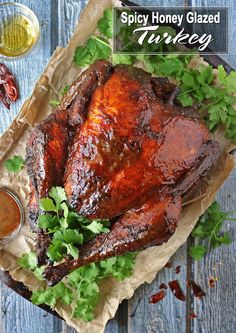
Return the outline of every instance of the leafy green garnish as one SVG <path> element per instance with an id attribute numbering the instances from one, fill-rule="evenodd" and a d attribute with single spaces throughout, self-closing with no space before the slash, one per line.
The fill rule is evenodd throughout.
<path id="1" fill-rule="evenodd" d="M 40 199 L 39 205 L 44 214 L 39 215 L 39 227 L 52 235 L 49 247 L 47 251 L 47 255 L 51 261 L 60 262 L 64 257 L 70 256 L 74 259 L 77 259 L 79 255 L 78 245 L 80 245 L 94 237 L 97 234 L 109 232 L 110 221 L 106 219 L 101 220 L 101 219 L 90 220 L 81 216 L 69 207 L 66 202 L 67 199 L 65 191 L 62 187 L 52 187 L 48 197 Z"/>
<path id="2" fill-rule="evenodd" d="M 34 270 L 37 266 L 37 256 L 35 252 L 30 252 L 26 254 L 24 254 L 19 260 L 18 258 L 18 263 L 22 268 L 31 269 L 29 270 Z"/>
<path id="3" fill-rule="evenodd" d="M 133 269 L 135 263 L 136 253 L 127 253 L 127 254 L 120 256 L 107 259 L 97 263 L 93 263 L 75 270 L 67 276 L 64 280 L 52 287 L 47 287 L 44 289 L 37 290 L 32 292 L 31 301 L 35 304 L 46 304 L 53 308 L 59 300 L 64 304 L 72 304 L 72 316 L 87 321 L 94 319 L 94 310 L 99 301 L 100 296 L 99 285 L 103 279 L 110 277 L 114 277 L 115 279 L 122 280 L 132 275 Z M 37 267 L 37 263 L 36 254 L 32 252 L 25 254 L 18 260 L 18 264 L 22 267 L 28 269 L 33 270 L 34 275 L 37 270 L 41 270 L 42 268 Z"/>
<path id="4" fill-rule="evenodd" d="M 134 56 L 122 54 L 113 54 L 112 57 L 112 61 L 114 65 L 117 64 L 126 64 L 131 65 L 133 64 L 135 60 Z"/>
<path id="5" fill-rule="evenodd" d="M 60 100 L 54 99 L 53 99 L 49 101 L 49 104 L 53 106 L 54 107 L 58 106 L 60 104 Z M 68 92 L 69 88 L 69 87 L 67 84 L 60 93 L 60 94 L 62 97 Z"/>
<path id="6" fill-rule="evenodd" d="M 201 113 L 209 129 L 213 131 L 220 125 L 223 124 L 226 128 L 225 133 L 226 137 L 236 144 L 236 111 L 234 107 L 236 103 L 236 97 L 231 94 L 236 91 L 236 72 L 232 71 L 229 75 L 227 75 L 223 66 L 219 65 L 216 77 L 218 84 L 216 84 L 212 66 L 201 65 L 196 69 L 189 69 L 188 66 L 192 56 L 181 56 L 171 55 L 163 56 L 159 55 L 152 58 L 148 57 L 144 57 L 143 60 L 146 65 L 147 70 L 157 75 L 166 76 L 170 77 L 178 81 L 182 92 L 177 97 L 178 101 L 185 107 L 196 105 Z"/>
<path id="7" fill-rule="evenodd" d="M 103 14 L 103 16 L 98 22 L 98 28 L 101 34 L 102 34 L 108 38 L 112 38 L 113 31 L 112 26 L 112 20 L 113 22 L 112 14 L 112 10 L 110 9 L 106 9 Z"/>
<path id="8" fill-rule="evenodd" d="M 43 267 L 38 267 L 37 256 L 35 252 L 31 251 L 31 252 L 25 254 L 20 257 L 17 261 L 18 265 L 25 269 L 31 270 L 33 273 L 39 280 L 43 280 L 43 276 L 42 275 L 43 271 Z"/>
<path id="9" fill-rule="evenodd" d="M 39 290 L 33 291 L 31 298 L 31 300 L 35 305 L 45 304 L 53 308 L 56 304 L 57 300 L 59 300 L 64 304 L 71 304 L 71 303 L 73 299 L 73 291 L 69 288 L 62 282 L 59 282 L 58 284 L 52 287 L 48 288 L 44 290 Z"/>
<path id="10" fill-rule="evenodd" d="M 209 249 L 216 248 L 222 245 L 227 245 L 231 243 L 230 235 L 226 232 L 222 232 L 222 228 L 225 221 L 236 221 L 236 218 L 232 218 L 228 217 L 235 211 L 227 212 L 229 213 L 222 212 L 218 203 L 214 202 L 208 209 L 200 218 L 196 226 L 192 232 L 191 235 L 199 241 L 201 240 L 201 244 L 194 246 L 190 247 L 189 254 L 193 259 L 200 260 L 205 254 Z"/>
<path id="11" fill-rule="evenodd" d="M 100 37 L 96 36 L 91 36 L 88 40 L 85 45 L 76 48 L 74 56 L 74 63 L 78 66 L 83 66 L 88 65 L 93 63 L 97 60 L 102 59 L 108 60 L 110 58 L 111 54 L 111 47 L 108 42 L 104 39 Z"/>
<path id="12" fill-rule="evenodd" d="M 202 259 L 202 257 L 206 254 L 207 250 L 208 249 L 204 246 L 200 245 L 195 245 L 197 246 L 193 246 L 189 248 L 189 253 L 190 257 L 191 257 L 196 260 L 198 260 Z"/>
<path id="13" fill-rule="evenodd" d="M 91 223 L 86 226 L 82 227 L 85 229 L 90 230 L 93 234 L 97 235 L 95 234 L 105 233 L 109 232 L 109 229 L 102 224 L 104 223 L 102 223 L 98 220 L 93 220 Z"/>
<path id="14" fill-rule="evenodd" d="M 232 72 L 227 76 L 225 71 L 222 65 L 218 66 L 218 72 L 217 77 L 219 84 L 217 87 L 214 83 L 213 68 L 210 66 L 200 66 L 198 69 L 194 70 L 185 71 L 181 79 L 181 89 L 182 93 L 178 98 L 182 105 L 187 106 L 195 104 L 200 106 L 199 107 L 201 111 L 206 112 L 205 120 L 210 130 L 215 130 L 218 125 L 223 124 L 226 128 L 226 137 L 235 143 L 236 141 L 236 132 L 234 124 L 236 121 L 236 112 L 233 106 L 236 104 L 236 97 L 230 95 L 236 90 L 235 80 L 236 82 L 236 72 Z"/>
<path id="15" fill-rule="evenodd" d="M 6 160 L 4 164 L 7 170 L 11 172 L 17 172 L 21 171 L 25 164 L 25 163 L 24 159 L 20 156 L 15 156 L 11 159 Z"/>
<path id="16" fill-rule="evenodd" d="M 60 93 L 61 96 L 64 96 L 69 90 L 69 85 L 66 85 Z"/>
<path id="17" fill-rule="evenodd" d="M 78 259 L 79 251 L 77 247 L 75 246 L 80 245 L 83 243 L 83 235 L 77 230 L 70 229 L 66 229 L 61 231 L 57 230 L 54 234 L 50 245 L 47 252 L 48 257 L 53 261 L 60 262 L 65 256 L 70 255 L 74 259 Z"/>
<path id="18" fill-rule="evenodd" d="M 97 263 L 93 263 L 78 269 L 69 274 L 66 278 L 55 286 L 42 289 L 33 292 L 31 299 L 34 304 L 46 304 L 54 308 L 57 301 L 67 304 L 72 304 L 72 316 L 87 321 L 92 320 L 94 316 L 93 312 L 99 300 L 99 284 L 103 278 L 114 276 L 117 280 L 122 280 L 132 275 L 132 272 L 135 261 L 136 253 L 129 253 L 122 256 L 107 259 Z M 40 200 L 40 209 L 45 213 L 39 216 L 39 227 L 50 233 L 52 237 L 47 253 L 48 258 L 52 261 L 60 262 L 64 258 L 68 256 L 77 259 L 79 255 L 79 245 L 83 244 L 98 234 L 105 232 L 109 232 L 109 220 L 105 219 L 90 220 L 79 215 L 68 206 L 66 202 L 67 199 L 65 191 L 62 187 L 54 187 L 49 191 L 49 196 Z M 17 262 L 22 268 L 31 270 L 39 280 L 44 280 L 43 275 L 44 267 L 38 267 L 36 253 L 30 252 L 21 257 Z"/>
<path id="19" fill-rule="evenodd" d="M 60 103 L 60 101 L 55 99 L 53 99 L 49 101 L 49 104 L 54 107 L 58 106 Z"/>

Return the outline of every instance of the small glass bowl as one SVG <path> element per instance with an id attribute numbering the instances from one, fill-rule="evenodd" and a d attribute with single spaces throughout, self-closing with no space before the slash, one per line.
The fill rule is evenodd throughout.
<path id="1" fill-rule="evenodd" d="M 9 199 L 14 201 L 14 202 L 17 206 L 19 210 L 20 215 L 20 219 L 19 223 L 14 230 L 5 236 L 1 238 L 0 239 L 0 246 L 3 245 L 4 245 L 15 238 L 19 233 L 22 226 L 24 222 L 24 210 L 22 205 L 17 196 L 10 191 L 4 188 L 0 188 L 0 192 L 3 192 Z M 0 208 L 1 210 L 1 206 Z M 0 222 L 1 224 L 1 220 Z"/>
<path id="2" fill-rule="evenodd" d="M 39 40 L 40 34 L 40 28 L 38 20 L 36 16 L 32 10 L 26 6 L 18 3 L 12 2 L 8 2 L 0 4 L 0 59 L 5 60 L 14 60 L 25 57 L 27 55 L 32 51 L 37 44 Z M 11 20 L 20 20 L 20 18 L 24 18 L 25 25 L 24 30 L 19 30 L 19 34 L 22 33 L 22 38 L 26 38 L 25 32 L 27 32 L 27 36 L 30 36 L 31 40 L 27 37 L 27 43 L 25 44 L 25 48 L 19 49 L 19 54 L 13 55 L 12 49 L 8 47 L 7 43 L 4 43 L 4 33 L 6 32 L 6 28 Z M 17 36 L 13 36 L 13 38 Z"/>

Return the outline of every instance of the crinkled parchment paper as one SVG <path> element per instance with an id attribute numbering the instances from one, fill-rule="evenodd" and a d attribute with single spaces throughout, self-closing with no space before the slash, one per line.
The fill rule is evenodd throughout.
<path id="1" fill-rule="evenodd" d="M 18 174 L 9 173 L 4 167 L 4 161 L 14 155 L 24 156 L 26 141 L 32 126 L 42 120 L 53 110 L 48 101 L 54 97 L 66 84 L 70 84 L 79 73 L 78 68 L 73 67 L 72 63 L 74 51 L 77 46 L 83 44 L 96 28 L 97 23 L 105 8 L 118 4 L 116 0 L 90 0 L 81 17 L 72 39 L 65 49 L 59 48 L 55 51 L 47 67 L 37 83 L 32 96 L 26 101 L 17 117 L 0 139 L 0 186 L 8 188 L 16 193 L 26 208 L 29 193 L 28 178 L 25 169 Z M 176 251 L 186 240 L 192 230 L 200 215 L 207 209 L 214 199 L 217 191 L 229 175 L 234 165 L 233 156 L 229 154 L 233 147 L 224 137 L 223 132 L 220 130 L 215 133 L 215 139 L 220 142 L 221 150 L 221 157 L 218 165 L 207 179 L 208 186 L 199 190 L 200 194 L 196 200 L 184 206 L 178 228 L 170 241 L 158 247 L 153 247 L 139 253 L 137 259 L 133 276 L 121 282 L 108 278 L 101 286 L 102 298 L 97 308 L 95 318 L 92 322 L 86 323 L 70 318 L 70 306 L 57 304 L 56 311 L 64 318 L 67 323 L 82 333 L 103 333 L 107 321 L 114 316 L 120 302 L 131 297 L 136 289 L 144 282 L 150 282 L 155 278 L 156 274 Z M 0 269 L 9 270 L 14 279 L 21 281 L 32 290 L 39 288 L 39 282 L 29 273 L 17 266 L 16 259 L 26 252 L 33 248 L 34 236 L 30 231 L 26 223 L 19 236 L 0 250 Z"/>

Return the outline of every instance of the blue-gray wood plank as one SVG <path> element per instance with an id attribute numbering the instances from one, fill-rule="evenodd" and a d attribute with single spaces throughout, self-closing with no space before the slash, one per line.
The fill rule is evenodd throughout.
<path id="1" fill-rule="evenodd" d="M 172 259 L 173 267 L 163 269 L 157 276 L 154 282 L 140 287 L 131 300 L 122 303 L 115 318 L 107 325 L 106 333 L 140 333 L 144 332 L 167 333 L 202 333 L 231 333 L 236 332 L 236 315 L 235 272 L 236 262 L 235 255 L 236 241 L 230 247 L 223 247 L 207 255 L 205 259 L 198 263 L 191 263 L 187 255 L 187 243 L 178 251 Z M 0 133 L 4 131 L 18 112 L 25 98 L 29 96 L 37 79 L 44 68 L 57 45 L 65 46 L 72 33 L 78 19 L 80 11 L 85 5 L 87 1 L 71 0 L 17 0 L 33 9 L 39 19 L 41 28 L 41 38 L 38 46 L 31 55 L 21 60 L 9 63 L 10 67 L 20 81 L 21 99 L 15 104 L 10 113 L 0 106 Z M 34 333 L 42 331 L 46 333 L 71 333 L 76 331 L 67 326 L 64 322 L 38 308 L 17 295 L 0 283 L 0 333 Z M 167 292 L 167 296 L 161 303 L 152 306 L 148 302 L 149 296 L 158 290 L 160 283 L 169 281 L 178 278 L 185 292 L 187 292 L 185 285 L 186 279 L 190 273 L 196 281 L 200 283 L 207 292 L 208 297 L 201 301 L 197 301 L 189 296 L 187 303 L 182 303 L 174 299 L 171 294 Z M 191 1 L 185 0 L 160 0 L 134 0 L 137 4 L 150 6 L 157 5 L 226 5 L 231 7 L 230 28 L 230 54 L 223 58 L 236 68 L 236 49 L 234 41 L 236 16 L 236 6 L 233 0 L 228 1 L 216 0 L 207 1 L 195 0 Z M 226 211 L 236 207 L 236 170 L 218 193 L 218 200 Z M 210 276 L 218 277 L 217 288 L 208 289 L 208 280 Z M 230 231 L 232 238 L 236 239 L 236 227 L 232 224 L 226 224 L 225 229 Z M 197 313 L 200 318 L 190 321 L 188 316 L 191 309 Z M 177 265 L 181 265 L 181 272 L 177 276 L 174 269 Z M 0 0 L 1 4 L 5 0 Z"/>

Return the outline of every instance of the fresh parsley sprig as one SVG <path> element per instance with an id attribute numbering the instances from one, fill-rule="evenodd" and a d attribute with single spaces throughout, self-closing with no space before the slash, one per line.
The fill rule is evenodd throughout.
<path id="1" fill-rule="evenodd" d="M 97 263 L 93 263 L 75 270 L 71 273 L 62 281 L 52 287 L 48 287 L 34 291 L 32 292 L 31 300 L 35 305 L 46 304 L 52 308 L 54 308 L 57 302 L 73 305 L 71 316 L 85 321 L 91 321 L 94 317 L 94 310 L 100 299 L 100 293 L 99 286 L 102 280 L 109 277 L 113 277 L 118 280 L 123 280 L 132 275 L 137 253 L 127 253 L 127 254 L 120 256 L 107 259 Z M 23 268 L 33 271 L 34 275 L 41 280 L 43 280 L 41 272 L 43 268 L 37 266 L 37 260 L 35 252 L 29 252 L 18 259 L 18 264 Z"/>
<path id="2" fill-rule="evenodd" d="M 82 67 L 93 63 L 97 60 L 102 59 L 106 60 L 110 58 L 112 50 L 110 45 L 108 41 L 106 39 L 96 36 L 92 35 L 88 40 L 85 45 L 76 48 L 74 56 L 74 60 L 75 64 Z"/>
<path id="3" fill-rule="evenodd" d="M 58 99 L 53 99 L 49 101 L 50 105 L 52 105 L 54 107 L 58 106 L 60 104 L 60 100 Z M 59 94 L 62 98 L 66 93 L 67 93 L 69 89 L 69 85 L 66 85 L 63 89 Z"/>
<path id="4" fill-rule="evenodd" d="M 25 164 L 25 160 L 20 156 L 15 155 L 14 157 L 5 161 L 4 165 L 9 172 L 13 172 L 17 173 L 21 171 Z"/>
<path id="5" fill-rule="evenodd" d="M 231 211 L 227 213 L 221 211 L 219 204 L 215 201 L 208 209 L 199 219 L 198 223 L 190 235 L 197 240 L 198 244 L 189 248 L 189 254 L 194 260 L 199 260 L 205 255 L 207 251 L 218 247 L 222 245 L 227 245 L 231 243 L 231 240 L 228 232 L 222 232 L 222 228 L 225 221 L 236 221 L 236 218 L 229 217 L 236 211 Z"/>
<path id="6" fill-rule="evenodd" d="M 36 277 L 41 281 L 44 280 L 43 275 L 43 267 L 39 267 L 38 265 L 37 256 L 35 252 L 31 251 L 31 252 L 24 254 L 17 260 L 18 265 L 25 269 L 31 270 L 35 276 Z"/>
<path id="7" fill-rule="evenodd" d="M 49 259 L 56 262 L 60 262 L 64 257 L 70 256 L 74 259 L 77 259 L 79 255 L 79 251 L 78 246 L 89 240 L 98 234 L 109 232 L 110 221 L 106 219 L 98 219 L 90 220 L 81 216 L 69 207 L 66 202 L 67 199 L 65 191 L 62 187 L 52 187 L 48 197 L 40 199 L 39 207 L 45 213 L 39 216 L 39 227 L 47 232 L 52 236 L 50 245 L 47 251 L 47 255 Z"/>
<path id="8" fill-rule="evenodd" d="M 112 38 L 113 31 L 112 22 L 113 24 L 112 10 L 110 9 L 106 9 L 103 14 L 103 16 L 98 22 L 98 28 L 101 34 L 102 34 L 108 38 Z"/>

